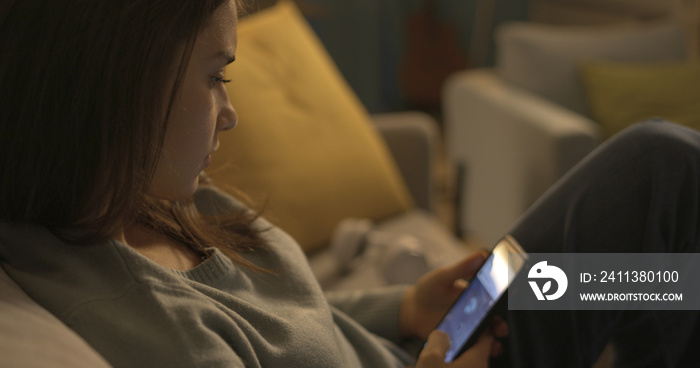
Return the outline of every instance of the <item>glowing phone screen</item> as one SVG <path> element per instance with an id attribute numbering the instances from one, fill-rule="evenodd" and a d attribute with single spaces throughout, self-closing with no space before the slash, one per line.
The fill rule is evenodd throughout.
<path id="1" fill-rule="evenodd" d="M 507 289 L 514 277 L 520 270 L 524 262 L 524 258 L 509 265 L 509 253 L 518 253 L 524 256 L 524 252 L 513 238 L 506 237 L 497 244 L 472 281 L 440 323 L 437 328 L 450 336 L 451 346 L 446 355 L 445 362 L 452 362 L 461 352 L 463 347 L 489 313 L 493 306 L 500 298 Z"/>

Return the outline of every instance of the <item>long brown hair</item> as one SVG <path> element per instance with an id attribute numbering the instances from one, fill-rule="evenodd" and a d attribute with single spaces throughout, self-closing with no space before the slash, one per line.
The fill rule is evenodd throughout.
<path id="1" fill-rule="evenodd" d="M 192 246 L 219 245 L 222 240 L 234 239 L 234 246 L 226 251 L 236 259 L 238 251 L 262 244 L 255 232 L 249 231 L 252 217 L 244 214 L 215 219 L 199 215 L 191 202 L 173 203 L 149 199 L 146 193 L 152 179 L 172 107 L 196 37 L 214 12 L 226 0 L 96 0 L 86 1 L 64 0 L 5 0 L 0 7 L 0 182 L 0 220 L 44 225 L 65 240 L 78 244 L 101 242 L 118 231 L 130 220 L 137 219 Z M 207 224 L 215 224 L 222 230 L 212 233 L 201 230 Z"/>

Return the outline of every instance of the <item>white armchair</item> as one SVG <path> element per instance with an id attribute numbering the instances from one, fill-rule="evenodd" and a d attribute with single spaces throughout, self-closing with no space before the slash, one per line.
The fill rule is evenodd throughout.
<path id="1" fill-rule="evenodd" d="M 540 195 L 558 178 L 598 144 L 599 138 L 598 127 L 591 120 L 517 87 L 510 85 L 488 68 L 459 74 L 452 77 L 447 85 L 445 99 L 446 143 L 454 162 L 466 169 L 460 187 L 460 212 L 459 227 L 471 237 L 492 245 L 524 211 Z"/>
<path id="2" fill-rule="evenodd" d="M 452 76 L 445 85 L 443 98 L 445 133 L 445 143 L 451 159 L 465 169 L 460 188 L 460 229 L 470 236 L 487 244 L 493 244 L 541 194 L 601 141 L 600 128 L 587 114 L 583 90 L 578 75 L 579 64 L 590 59 L 643 62 L 682 60 L 688 56 L 682 28 L 673 24 L 579 27 L 546 25 L 531 23 L 513 23 L 500 26 L 496 34 L 497 66 L 460 72 Z"/>

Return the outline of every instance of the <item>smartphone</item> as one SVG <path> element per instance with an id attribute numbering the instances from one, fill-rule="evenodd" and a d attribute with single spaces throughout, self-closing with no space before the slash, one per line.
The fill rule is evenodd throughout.
<path id="1" fill-rule="evenodd" d="M 528 258 L 526 253 L 514 238 L 510 236 L 506 236 L 496 244 L 491 253 L 464 291 L 443 318 L 436 329 L 443 331 L 450 336 L 451 346 L 445 357 L 445 363 L 451 362 L 474 344 L 481 333 L 490 322 L 495 307 L 515 277 L 520 271 Z M 516 254 L 511 258 L 509 263 L 509 254 Z"/>

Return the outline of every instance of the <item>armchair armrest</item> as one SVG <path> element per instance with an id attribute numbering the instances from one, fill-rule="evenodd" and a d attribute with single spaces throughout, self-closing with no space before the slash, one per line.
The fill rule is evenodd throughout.
<path id="1" fill-rule="evenodd" d="M 527 208 L 548 188 L 577 162 L 599 143 L 599 129 L 593 121 L 542 98 L 506 83 L 488 68 L 456 73 L 448 79 L 443 92 L 446 146 L 451 159 L 466 169 L 466 178 L 461 185 L 460 230 L 468 232 L 473 237 L 492 244 L 500 238 Z"/>
<path id="2" fill-rule="evenodd" d="M 439 136 L 437 124 L 431 116 L 420 112 L 402 112 L 400 113 L 389 113 L 372 115 L 373 122 L 385 140 L 410 191 L 416 204 L 419 208 L 432 213 L 435 207 L 433 185 L 436 151 L 438 144 Z"/>

